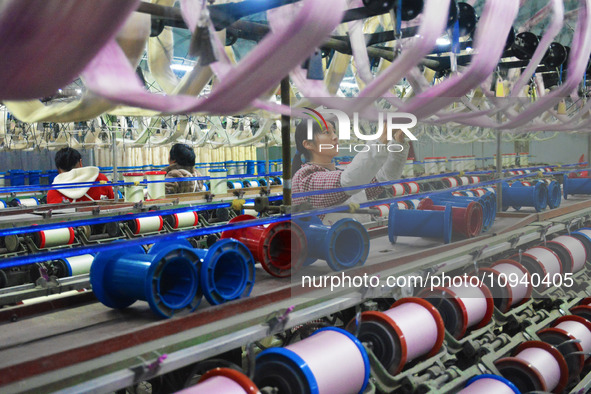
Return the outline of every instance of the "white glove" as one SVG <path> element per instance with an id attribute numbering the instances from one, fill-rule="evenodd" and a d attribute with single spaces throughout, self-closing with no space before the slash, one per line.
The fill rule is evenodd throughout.
<path id="1" fill-rule="evenodd" d="M 385 182 L 400 179 L 408 156 L 410 146 L 408 141 L 404 141 L 403 143 L 399 143 L 395 141 L 390 141 L 389 145 L 393 144 L 397 144 L 402 145 L 404 149 L 400 152 L 388 152 L 386 161 L 376 174 L 376 179 L 380 182 Z"/>
<path id="2" fill-rule="evenodd" d="M 393 155 L 387 152 L 386 145 L 376 142 L 371 142 L 369 151 L 357 153 L 351 162 L 346 168 L 341 175 L 341 186 L 345 188 L 360 185 L 369 184 L 386 161 L 388 155 Z M 344 192 L 350 195 L 353 195 L 361 191 L 361 189 L 351 190 Z M 404 162 L 407 161 L 405 157 Z"/>

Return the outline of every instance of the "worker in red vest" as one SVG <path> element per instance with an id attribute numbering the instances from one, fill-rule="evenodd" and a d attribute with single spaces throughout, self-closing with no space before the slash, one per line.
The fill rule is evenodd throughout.
<path id="1" fill-rule="evenodd" d="M 58 173 L 52 184 L 72 184 L 108 181 L 107 177 L 99 172 L 98 167 L 91 166 L 83 167 L 81 154 L 75 149 L 69 147 L 63 148 L 56 153 L 55 162 Z M 92 187 L 88 185 L 77 187 L 66 187 L 69 185 L 63 185 L 63 188 L 54 189 L 50 190 L 47 195 L 47 203 L 50 204 L 68 202 L 93 201 L 105 199 L 114 199 L 113 187 L 107 185 Z"/>

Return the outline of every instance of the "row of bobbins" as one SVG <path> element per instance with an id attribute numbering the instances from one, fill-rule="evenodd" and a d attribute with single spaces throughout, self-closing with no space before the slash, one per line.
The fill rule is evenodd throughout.
<path id="1" fill-rule="evenodd" d="M 466 185 L 480 183 L 481 179 L 477 176 L 461 176 L 457 177 L 446 177 L 442 178 L 442 180 L 446 186 L 452 188 L 460 186 L 464 186 Z"/>
<path id="2" fill-rule="evenodd" d="M 384 312 L 363 312 L 359 332 L 359 338 L 370 345 L 375 355 L 392 375 L 401 371 L 406 357 L 410 361 L 420 358 L 427 358 L 437 353 L 438 336 L 444 327 L 449 330 L 453 326 L 459 328 L 453 335 L 460 339 L 465 333 L 466 328 L 472 329 L 482 327 L 490 322 L 492 314 L 491 297 L 485 286 L 479 287 L 466 283 L 459 286 L 453 286 L 423 293 L 427 299 L 402 299 L 389 310 Z M 552 323 L 550 328 L 539 330 L 538 335 L 541 341 L 529 341 L 522 344 L 513 351 L 514 356 L 498 359 L 494 364 L 502 376 L 488 375 L 479 376 L 468 382 L 467 386 L 461 393 L 482 393 L 548 391 L 559 393 L 580 374 L 591 350 L 591 323 L 580 315 L 591 318 L 591 299 L 584 299 L 579 306 L 571 309 L 572 315 L 563 316 Z M 405 311 L 399 307 L 403 303 L 415 305 Z M 495 266 L 503 270 L 503 265 L 514 268 L 512 264 L 502 262 Z M 445 300 L 455 300 L 456 306 Z M 520 301 L 520 295 L 516 294 L 516 301 Z M 522 298 L 529 296 L 526 290 Z M 436 322 L 444 316 L 440 324 Z M 429 313 L 424 312 L 433 307 Z M 425 309 L 420 310 L 419 304 Z"/>
<path id="3" fill-rule="evenodd" d="M 456 316 L 458 330 L 453 333 L 458 338 L 464 335 L 467 329 L 482 327 L 490 322 L 492 313 L 492 296 L 486 286 L 475 286 L 465 281 L 460 284 L 424 293 L 427 298 L 405 298 L 398 301 L 389 309 L 383 312 L 362 312 L 359 327 L 354 320 L 349 323 L 347 330 L 358 334 L 357 341 L 369 344 L 376 356 L 391 374 L 398 373 L 409 362 L 431 357 L 439 351 L 443 342 L 445 329 L 453 328 L 451 316 Z M 591 299 L 582 300 L 581 305 L 571 309 L 572 315 L 562 317 L 553 322 L 551 327 L 538 331 L 541 341 L 529 341 L 516 348 L 513 356 L 496 360 L 495 365 L 503 376 L 481 375 L 469 380 L 460 394 L 488 393 L 516 393 L 536 390 L 560 392 L 574 373 L 580 373 L 583 363 L 591 349 L 591 324 L 580 316 L 591 317 Z M 360 371 L 368 373 L 361 348 L 357 346 L 355 337 L 346 335 L 333 327 L 331 331 L 342 335 L 311 337 L 289 347 L 264 350 L 259 357 L 254 382 L 259 387 L 281 387 L 281 392 L 348 393 L 362 392 L 366 378 Z M 576 237 L 561 236 L 552 241 L 572 254 L 572 259 L 565 266 L 574 271 L 582 269 L 586 256 L 583 245 L 575 242 Z M 523 276 L 529 274 L 522 265 L 512 260 L 501 260 L 490 266 L 498 272 Z M 516 284 L 507 306 L 516 305 L 529 297 L 532 290 Z M 559 352 L 554 346 L 564 342 L 568 338 L 574 346 L 570 349 L 566 347 Z M 567 364 L 565 356 L 574 351 L 580 352 L 575 361 Z M 542 265 L 547 255 L 539 255 L 537 258 Z M 297 387 L 293 392 L 282 384 Z M 338 370 L 328 366 L 339 365 Z M 587 241 L 591 248 L 591 237 Z"/>
<path id="4" fill-rule="evenodd" d="M 162 231 L 163 227 L 164 221 L 168 222 L 173 229 L 179 229 L 183 228 L 194 227 L 198 225 L 198 214 L 194 211 L 189 211 L 175 214 L 164 217 L 160 216 L 154 216 L 137 218 L 126 222 L 131 231 L 134 235 L 138 235 Z M 65 227 L 61 228 L 44 230 L 38 232 L 32 233 L 31 238 L 36 247 L 40 249 L 46 249 L 61 246 L 65 246 L 74 244 L 76 237 L 76 230 L 72 227 Z M 9 251 L 13 251 L 17 250 L 20 237 L 13 235 L 5 237 Z M 78 226 L 78 230 L 83 232 L 87 239 L 93 235 L 93 226 Z M 108 230 L 108 235 L 112 237 L 117 237 L 119 233 L 117 222 L 112 224 Z"/>
<path id="5" fill-rule="evenodd" d="M 569 383 L 575 382 L 588 362 L 591 351 L 591 326 L 590 315 L 588 310 L 591 300 L 587 298 L 581 301 L 579 306 L 571 308 L 571 315 L 562 316 L 551 323 L 550 327 L 539 330 L 537 334 L 540 340 L 524 342 L 513 351 L 513 356 L 503 358 L 496 361 L 495 366 L 503 376 L 512 382 L 523 392 L 537 391 L 561 393 Z"/>
<path id="6" fill-rule="evenodd" d="M 394 197 L 395 196 L 400 196 L 410 194 L 414 194 L 418 193 L 421 189 L 418 183 L 416 182 L 402 182 L 404 183 L 399 183 L 392 185 L 392 189 Z"/>
<path id="7" fill-rule="evenodd" d="M 479 287 L 474 286 L 474 283 L 463 277 L 457 277 L 452 280 L 454 286 L 438 287 L 428 291 L 423 291 L 420 295 L 432 301 L 441 313 L 446 316 L 446 329 L 457 338 L 463 336 L 467 329 L 473 327 L 475 322 L 486 324 L 487 319 L 480 319 L 490 315 L 491 301 L 502 313 L 530 299 L 536 281 L 531 279 L 533 274 L 541 278 L 547 275 L 563 275 L 567 273 L 573 274 L 583 269 L 587 258 L 587 251 L 591 246 L 591 230 L 583 229 L 581 231 L 567 235 L 558 236 L 544 246 L 538 246 L 528 249 L 521 255 L 514 255 L 507 259 L 498 260 L 489 267 L 479 268 L 475 275 L 479 276 Z M 537 283 L 537 290 L 542 291 L 549 286 L 540 279 Z M 490 297 L 490 301 L 484 299 Z"/>
<path id="8" fill-rule="evenodd" d="M 343 330 L 331 327 L 317 331 L 311 336 L 295 344 L 282 348 L 267 349 L 258 356 L 254 381 L 246 379 L 244 375 L 232 370 L 217 369 L 204 375 L 199 384 L 182 392 L 189 393 L 219 392 L 222 387 L 230 393 L 257 393 L 259 388 L 272 387 L 283 393 L 361 393 L 366 388 L 370 372 L 367 354 L 361 342 L 367 343 L 380 361 L 392 375 L 400 372 L 404 366 L 412 361 L 429 358 L 438 353 L 444 341 L 444 323 L 438 309 L 424 299 L 411 297 L 399 300 L 384 312 L 363 312 L 358 328 L 354 319 L 347 327 L 348 332 L 357 332 L 357 338 Z M 459 394 L 481 394 L 518 393 L 532 391 L 561 392 L 573 375 L 579 373 L 591 347 L 591 323 L 577 315 L 568 315 L 555 320 L 549 328 L 541 330 L 537 333 L 543 341 L 528 341 L 518 346 L 511 357 L 500 358 L 494 364 L 503 376 L 487 374 L 477 376 L 469 380 Z M 591 299 L 587 299 L 570 311 L 575 312 L 577 308 L 586 308 L 585 313 L 591 313 Z M 558 345 L 568 339 L 573 346 L 559 351 L 552 344 Z M 574 362 L 567 364 L 565 356 L 574 351 L 579 352 Z M 470 308 L 470 313 L 481 308 Z M 339 368 L 326 367 L 338 364 Z"/>
<path id="9" fill-rule="evenodd" d="M 211 183 L 211 192 L 218 194 L 223 194 L 227 193 L 227 189 L 237 189 L 253 187 L 266 186 L 266 181 L 263 179 L 259 180 L 253 179 L 241 181 L 237 180 L 233 181 L 226 181 L 226 169 L 210 169 Z M 145 173 L 146 177 L 149 182 L 147 188 L 147 199 L 157 199 L 165 196 L 165 184 L 163 183 L 166 173 L 161 171 L 153 171 Z M 126 173 L 124 176 L 125 182 L 132 182 L 136 184 L 125 187 L 125 201 L 135 202 L 143 200 L 143 186 L 137 184 L 143 180 L 144 173 Z M 278 184 L 282 184 L 282 179 L 278 177 L 273 177 L 273 183 Z M 201 191 L 196 189 L 195 191 Z"/>
<path id="10" fill-rule="evenodd" d="M 369 237 L 365 228 L 353 219 L 343 219 L 331 226 L 325 226 L 316 217 L 292 222 L 286 221 L 273 223 L 266 225 L 257 225 L 234 230 L 227 230 L 222 233 L 221 238 L 234 238 L 245 244 L 265 270 L 274 276 L 281 277 L 290 276 L 304 265 L 309 265 L 318 259 L 325 260 L 332 269 L 337 271 L 355 266 L 364 264 L 369 252 Z M 196 211 L 189 211 L 166 216 L 149 216 L 126 221 L 128 227 L 133 235 L 142 235 L 163 231 L 165 221 L 174 230 L 199 226 L 199 217 Z M 41 248 L 69 245 L 74 242 L 74 228 L 60 228 L 33 233 L 36 244 Z M 230 220 L 230 225 L 256 218 L 249 215 L 242 215 Z"/>
<path id="11" fill-rule="evenodd" d="M 411 209 L 409 210 L 418 209 L 421 201 L 420 199 L 410 199 L 408 200 L 395 202 L 394 205 L 396 205 L 397 209 L 404 210 Z M 375 215 L 378 217 L 386 218 L 389 216 L 390 208 L 392 204 L 381 204 L 371 207 L 379 212 Z"/>
<path id="12" fill-rule="evenodd" d="M 591 318 L 591 309 L 585 303 L 591 303 L 591 299 L 582 300 L 581 305 L 570 310 L 573 315 L 563 316 L 552 323 L 550 328 L 542 329 L 537 333 L 541 341 L 529 341 L 522 344 L 514 351 L 514 355 L 497 360 L 494 364 L 505 379 L 491 375 L 486 378 L 497 381 L 484 389 L 484 383 L 469 384 L 462 393 L 480 392 L 485 393 L 494 393 L 497 388 L 501 390 L 542 391 L 562 392 L 568 383 L 573 380 L 580 374 L 591 349 L 591 323 L 579 315 Z M 481 268 L 478 274 L 493 273 L 497 278 L 487 277 L 499 284 L 498 277 L 514 275 L 517 280 L 506 282 L 507 286 L 490 286 L 495 292 L 492 296 L 497 307 L 504 313 L 512 307 L 528 300 L 532 292 L 530 272 L 553 274 L 575 273 L 583 269 L 591 243 L 591 230 L 583 229 L 570 235 L 559 236 L 541 246 L 528 249 L 521 257 L 521 262 L 516 261 L 519 256 L 497 261 L 489 268 Z M 458 296 L 456 288 L 439 289 L 441 296 L 447 293 L 454 302 L 456 311 L 451 314 L 452 306 L 435 305 L 440 312 L 445 315 L 446 327 L 449 331 L 452 326 L 450 316 L 459 316 L 458 311 L 462 311 L 463 316 L 454 327 L 462 327 L 458 332 L 462 332 L 467 323 L 468 328 L 484 314 L 484 299 L 477 300 Z M 541 290 L 547 287 L 541 284 Z"/>

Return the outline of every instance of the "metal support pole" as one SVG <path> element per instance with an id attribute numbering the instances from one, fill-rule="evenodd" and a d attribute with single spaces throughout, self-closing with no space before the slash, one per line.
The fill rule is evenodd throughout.
<path id="1" fill-rule="evenodd" d="M 290 135 L 290 124 L 291 118 L 287 115 L 282 115 L 281 118 L 282 152 L 283 166 L 283 204 L 287 206 L 291 206 L 291 162 L 290 158 L 291 154 L 290 150 L 291 146 Z M 290 106 L 290 86 L 289 77 L 285 77 L 281 82 L 280 88 L 282 105 Z"/>
<path id="2" fill-rule="evenodd" d="M 502 136 L 502 131 L 498 129 L 496 139 L 497 148 L 496 151 L 496 177 L 499 181 L 497 184 L 497 210 L 498 212 L 502 211 L 502 180 L 503 176 L 502 169 L 501 146 Z"/>
<path id="3" fill-rule="evenodd" d="M 591 133 L 588 133 L 588 147 L 586 160 L 588 164 L 584 167 L 590 168 L 588 167 L 591 167 Z"/>
<path id="4" fill-rule="evenodd" d="M 113 169 L 112 182 L 117 182 L 118 180 L 118 168 L 117 151 L 116 140 L 116 132 L 112 132 L 112 145 Z M 115 200 L 118 200 L 118 186 L 115 186 L 114 189 Z"/>
<path id="5" fill-rule="evenodd" d="M 265 168 L 264 173 L 266 174 L 265 178 L 267 185 L 267 190 L 270 194 L 271 186 L 269 173 L 270 171 L 269 155 L 268 136 L 265 136 L 264 158 L 265 162 Z"/>

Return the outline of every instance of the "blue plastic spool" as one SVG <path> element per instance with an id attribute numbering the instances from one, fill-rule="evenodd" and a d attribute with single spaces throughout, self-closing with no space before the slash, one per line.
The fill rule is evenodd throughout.
<path id="1" fill-rule="evenodd" d="M 452 232 L 452 206 L 449 204 L 445 204 L 446 207 L 444 211 L 412 210 L 399 210 L 396 204 L 391 204 L 388 222 L 388 234 L 391 244 L 395 244 L 398 236 L 424 237 L 435 238 L 442 238 L 446 244 L 451 242 Z"/>
<path id="2" fill-rule="evenodd" d="M 48 185 L 52 182 L 49 181 L 49 174 L 46 172 L 45 172 L 40 175 L 40 184 L 43 185 Z"/>
<path id="3" fill-rule="evenodd" d="M 256 163 L 257 173 L 258 175 L 265 174 L 265 161 L 257 161 Z"/>
<path id="4" fill-rule="evenodd" d="M 217 305 L 248 296 L 251 292 L 255 281 L 255 263 L 254 258 L 246 246 L 242 243 L 233 239 L 221 239 L 216 242 L 208 249 L 195 249 L 194 251 L 202 262 L 200 273 L 200 283 L 203 294 L 207 300 L 212 305 Z"/>
<path id="5" fill-rule="evenodd" d="M 255 173 L 256 161 L 252 160 L 247 160 L 246 163 L 246 174 L 250 175 L 254 175 Z"/>
<path id="6" fill-rule="evenodd" d="M 260 387 L 266 386 L 277 387 L 280 391 L 288 391 L 306 394 L 320 394 L 318 382 L 313 372 L 308 363 L 307 364 L 297 352 L 287 348 L 269 348 L 260 353 L 256 359 L 255 384 Z M 363 360 L 364 366 L 364 379 L 359 394 L 363 393 L 368 384 L 371 370 L 367 352 L 359 340 L 354 336 L 348 332 L 342 329 L 334 327 L 325 327 L 313 333 L 312 336 L 325 331 L 335 331 L 344 335 L 353 342 L 358 349 Z M 326 365 L 325 368 L 338 368 L 338 365 Z"/>
<path id="7" fill-rule="evenodd" d="M 552 209 L 558 208 L 561 204 L 562 197 L 561 192 L 560 186 L 555 180 L 546 185 L 548 195 L 547 199 L 548 207 Z"/>
<path id="8" fill-rule="evenodd" d="M 279 185 L 283 185 L 283 178 L 279 177 L 273 177 L 272 179 L 274 184 Z"/>
<path id="9" fill-rule="evenodd" d="M 55 178 L 58 174 L 58 171 L 56 170 L 49 170 L 47 171 L 48 179 L 48 183 L 51 184 L 52 184 Z M 112 171 L 112 168 L 111 169 Z"/>
<path id="10" fill-rule="evenodd" d="M 4 200 L 0 200 L 0 209 L 3 209 L 8 207 L 8 205 Z"/>
<path id="11" fill-rule="evenodd" d="M 100 302 L 109 307 L 119 309 L 128 307 L 138 300 L 147 301 L 152 311 L 160 317 L 168 318 L 173 316 L 176 312 L 184 309 L 195 310 L 201 301 L 201 293 L 199 283 L 199 268 L 200 260 L 194 248 L 187 242 L 178 241 L 174 243 L 167 243 L 155 244 L 146 255 L 142 246 L 135 246 L 125 249 L 126 254 L 119 250 L 101 252 L 94 259 L 90 272 L 90 280 L 93 291 Z"/>
<path id="12" fill-rule="evenodd" d="M 324 225 L 318 217 L 308 217 L 310 218 L 296 219 L 293 221 L 301 227 L 306 236 L 308 247 L 308 255 L 304 264 L 305 266 L 313 264 L 318 259 L 325 260 L 333 271 L 339 271 L 353 267 L 364 265 L 368 255 L 370 243 L 369 236 L 365 227 L 355 220 L 349 218 L 345 218 L 338 221 L 331 226 Z"/>
<path id="13" fill-rule="evenodd" d="M 474 377 L 468 380 L 466 384 L 466 387 L 470 386 L 470 385 L 476 381 L 483 379 L 493 379 L 499 381 L 503 383 L 516 394 L 521 394 L 521 391 L 510 381 L 501 376 L 490 374 L 483 374 Z"/>
<path id="14" fill-rule="evenodd" d="M 16 169 L 14 170 L 10 170 L 9 173 L 10 182 L 10 186 L 21 186 L 25 185 L 25 171 Z"/>
<path id="15" fill-rule="evenodd" d="M 565 201 L 568 197 L 568 195 L 583 194 L 591 195 L 591 178 L 570 178 L 565 174 L 564 178 L 563 187 L 563 194 Z"/>
<path id="16" fill-rule="evenodd" d="M 547 201 L 548 193 L 545 184 L 541 183 L 537 183 L 531 186 L 525 186 L 520 182 L 515 182 L 511 187 L 507 182 L 503 182 L 502 187 L 502 207 L 503 211 L 507 210 L 511 206 L 518 211 L 522 206 L 533 207 L 538 213 L 547 207 Z"/>
<path id="17" fill-rule="evenodd" d="M 587 260 L 588 262 L 591 258 L 591 228 L 582 228 L 578 230 L 580 231 L 572 232 L 569 235 L 574 237 L 581 241 L 585 247 L 587 255 Z M 585 230 L 585 232 L 582 231 Z"/>
<path id="18" fill-rule="evenodd" d="M 496 218 L 497 208 L 497 202 L 496 193 L 491 192 L 487 192 L 483 197 L 487 198 L 489 200 L 487 200 L 489 204 L 489 208 L 491 212 L 492 220 L 490 224 L 491 227 L 493 223 Z"/>
<path id="19" fill-rule="evenodd" d="M 30 185 L 39 185 L 42 172 L 43 171 L 38 170 L 34 170 L 32 171 L 28 171 L 29 186 Z"/>
<path id="20" fill-rule="evenodd" d="M 318 384 L 314 375 L 308 364 L 296 353 L 289 349 L 278 347 L 266 349 L 257 356 L 255 367 L 256 368 L 254 381 L 257 386 L 271 386 L 287 392 L 291 391 L 304 394 L 319 394 Z M 274 372 L 273 376 L 266 376 L 270 372 Z M 283 377 L 279 380 L 275 381 L 279 376 Z"/>

